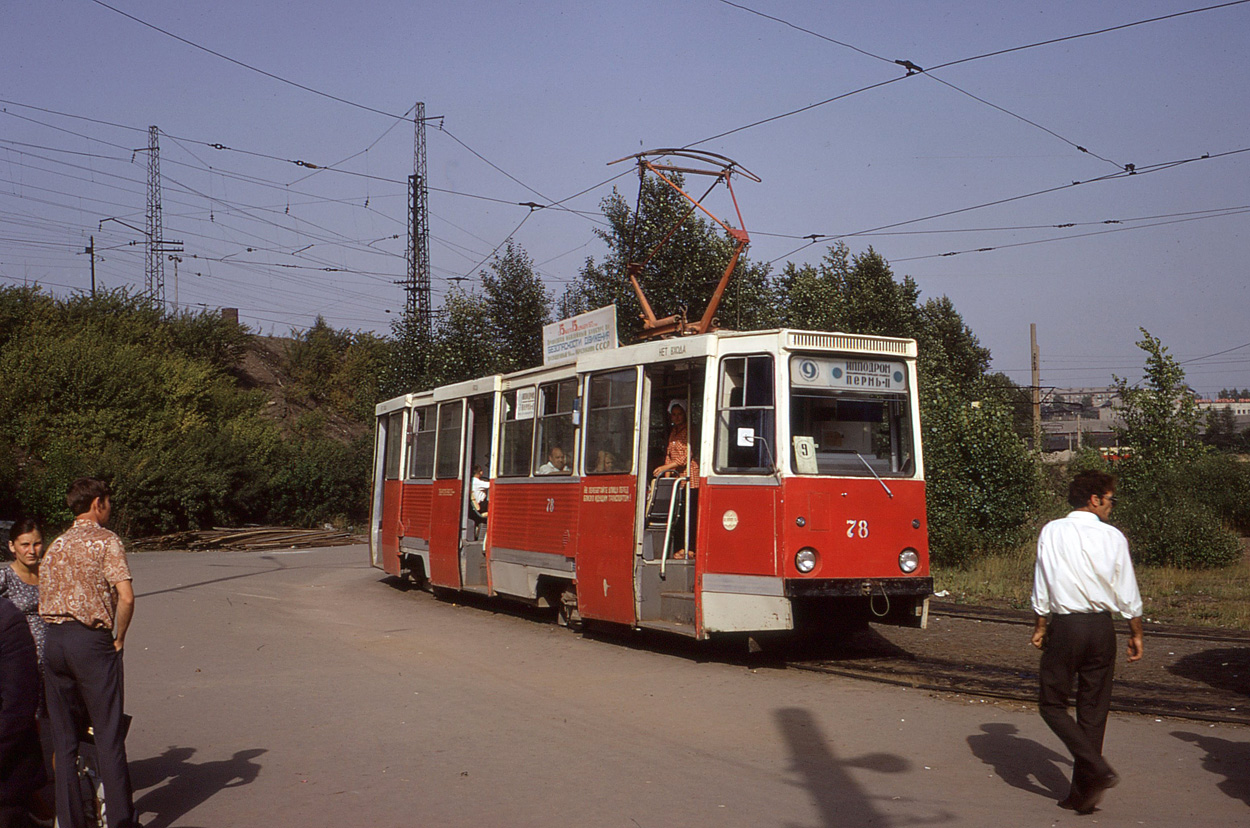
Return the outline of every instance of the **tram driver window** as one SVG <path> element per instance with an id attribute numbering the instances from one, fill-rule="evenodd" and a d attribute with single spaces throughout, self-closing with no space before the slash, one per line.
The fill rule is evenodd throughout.
<path id="1" fill-rule="evenodd" d="M 631 471 L 635 437 L 635 415 L 637 372 L 631 369 L 593 376 L 590 380 L 587 407 L 585 453 L 587 474 L 625 473 Z"/>
<path id="2" fill-rule="evenodd" d="M 791 378 L 791 442 L 792 462 L 798 474 L 898 477 L 914 475 L 913 444 L 913 428 L 906 385 L 891 391 L 847 390 L 840 385 L 821 387 L 818 382 L 804 382 Z M 809 458 L 799 458 L 799 451 L 809 452 Z M 841 364 L 834 360 L 829 365 Z"/>
<path id="3" fill-rule="evenodd" d="M 570 379 L 542 385 L 538 389 L 539 399 L 538 416 L 536 426 L 535 472 L 540 475 L 567 475 L 572 473 L 574 433 L 573 418 L 573 402 L 576 396 L 576 379 Z"/>
<path id="4" fill-rule="evenodd" d="M 775 411 L 773 357 L 768 355 L 723 358 L 721 365 L 717 402 L 717 424 L 715 470 L 719 473 L 772 473 L 776 451 L 775 434 Z M 753 445 L 739 445 L 739 433 L 747 428 L 755 439 Z"/>

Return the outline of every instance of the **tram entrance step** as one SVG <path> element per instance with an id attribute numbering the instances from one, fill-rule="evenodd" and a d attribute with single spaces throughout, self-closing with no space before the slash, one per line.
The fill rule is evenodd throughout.
<path id="1" fill-rule="evenodd" d="M 667 591 L 661 593 L 661 618 L 666 621 L 670 621 L 694 626 L 695 620 L 695 604 L 693 592 L 677 592 Z"/>
<path id="2" fill-rule="evenodd" d="M 695 625 L 691 624 L 680 623 L 668 621 L 638 621 L 637 626 L 642 628 L 678 634 L 690 637 L 696 637 Z"/>

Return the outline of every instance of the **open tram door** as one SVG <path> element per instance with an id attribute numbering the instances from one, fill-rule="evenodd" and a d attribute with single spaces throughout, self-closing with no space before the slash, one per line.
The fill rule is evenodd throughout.
<path id="1" fill-rule="evenodd" d="M 459 557 L 461 583 L 465 589 L 486 592 L 488 588 L 486 549 L 489 506 L 488 488 L 483 491 L 488 495 L 480 500 L 474 494 L 474 475 L 480 471 L 482 480 L 488 484 L 492 470 L 492 426 L 494 418 L 494 394 L 475 396 L 467 400 L 465 432 L 465 462 L 462 472 Z"/>
<path id="2" fill-rule="evenodd" d="M 638 542 L 635 563 L 635 589 L 638 625 L 694 636 L 698 633 L 695 591 L 698 555 L 700 470 L 700 456 L 707 357 L 647 366 L 644 370 L 641 447 L 642 469 L 638 507 Z"/>

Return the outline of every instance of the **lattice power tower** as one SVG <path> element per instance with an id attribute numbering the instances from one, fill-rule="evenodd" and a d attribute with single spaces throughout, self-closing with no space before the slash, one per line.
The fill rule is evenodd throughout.
<path id="1" fill-rule="evenodd" d="M 406 312 L 410 321 L 418 325 L 421 332 L 429 336 L 432 317 L 429 248 L 428 186 L 426 156 L 425 105 L 419 101 L 415 106 L 414 173 L 409 179 L 409 207 L 407 265 L 407 277 L 404 283 L 407 296 Z"/>

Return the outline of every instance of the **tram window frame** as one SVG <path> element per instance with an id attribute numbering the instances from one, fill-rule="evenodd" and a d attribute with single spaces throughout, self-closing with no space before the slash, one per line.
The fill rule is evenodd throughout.
<path id="1" fill-rule="evenodd" d="M 534 386 L 528 386 L 504 392 L 501 413 L 501 438 L 498 476 L 503 477 L 522 477 L 530 475 L 534 432 L 536 390 Z M 531 397 L 526 418 L 517 416 L 521 411 L 518 400 L 528 393 Z"/>
<path id="2" fill-rule="evenodd" d="M 427 480 L 432 478 L 435 458 L 436 430 L 433 404 L 412 409 L 410 413 L 409 428 L 409 457 L 407 478 Z"/>
<path id="3" fill-rule="evenodd" d="M 537 476 L 566 476 L 573 474 L 574 446 L 576 442 L 576 431 L 573 422 L 574 401 L 577 395 L 577 382 L 575 378 L 569 378 L 539 385 L 534 428 L 534 446 L 533 467 Z M 540 471 L 554 447 L 560 447 L 565 456 L 566 467 L 562 470 L 544 473 Z"/>
<path id="4" fill-rule="evenodd" d="M 386 415 L 386 435 L 384 463 L 384 480 L 399 480 L 402 468 L 402 451 L 404 440 L 403 420 L 404 412 L 400 410 Z"/>
<path id="5" fill-rule="evenodd" d="M 464 399 L 439 404 L 438 440 L 436 449 L 435 474 L 436 479 L 452 479 L 461 477 L 461 445 L 463 440 Z M 449 415 L 454 410 L 454 416 Z"/>
<path id="6" fill-rule="evenodd" d="M 915 447 L 918 436 L 912 419 L 911 388 L 907 387 L 897 391 L 846 390 L 839 388 L 821 388 L 798 385 L 791 379 L 788 384 L 790 396 L 790 445 L 791 460 L 796 474 L 825 476 L 910 478 L 916 476 Z M 811 438 L 817 472 L 803 472 L 796 457 L 795 437 Z M 801 357 L 795 356 L 791 361 L 791 366 Z"/>
<path id="7" fill-rule="evenodd" d="M 584 458 L 597 458 L 594 466 L 587 462 L 585 472 L 589 474 L 624 474 L 632 472 L 634 449 L 637 438 L 637 405 L 638 371 L 632 368 L 592 375 L 587 382 L 587 393 Z M 602 451 L 619 461 L 619 467 L 607 468 L 598 462 Z"/>
<path id="8" fill-rule="evenodd" d="M 773 474 L 776 461 L 776 402 L 775 359 L 773 354 L 743 354 L 723 357 L 720 362 L 717 401 L 716 440 L 714 469 L 717 474 Z M 752 427 L 757 439 L 755 446 L 739 446 L 737 441 L 738 429 Z"/>

